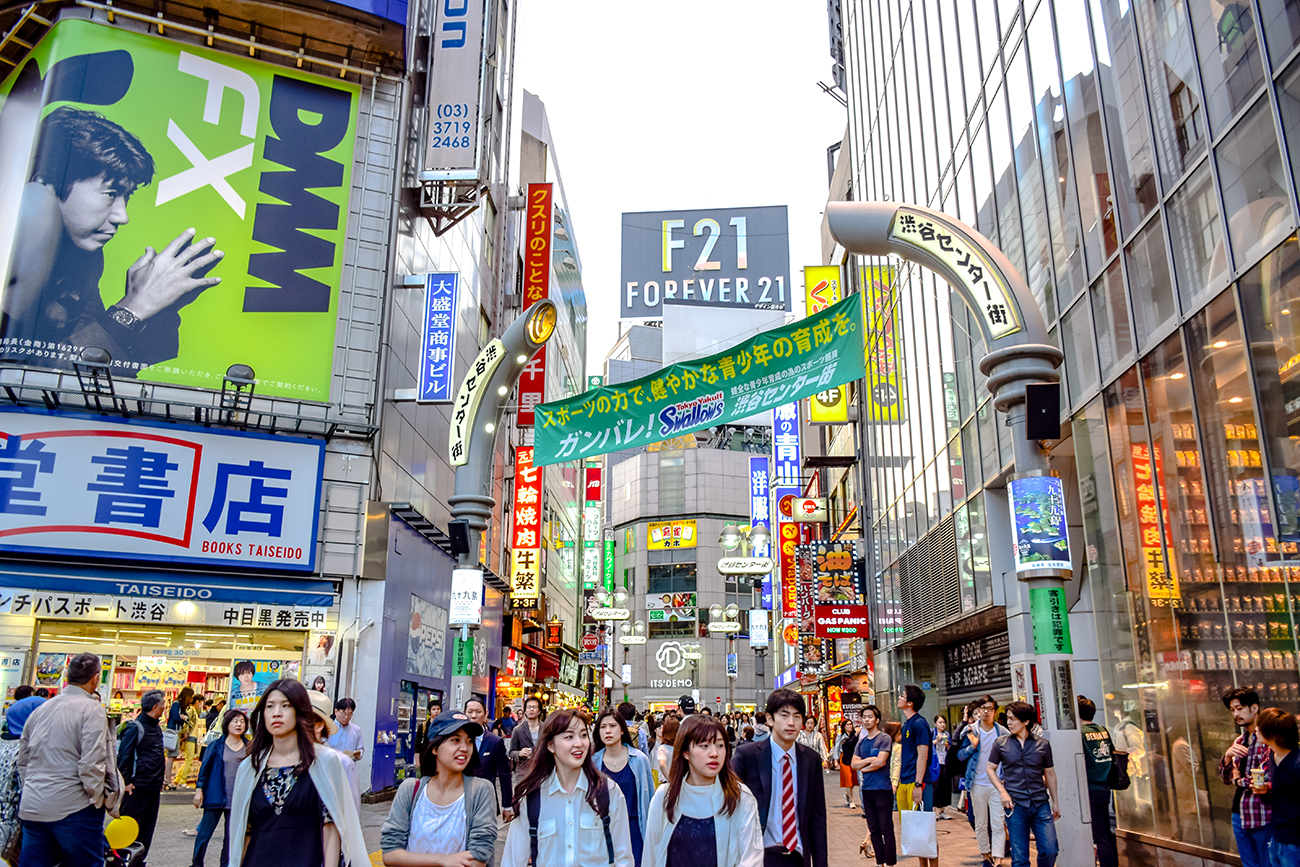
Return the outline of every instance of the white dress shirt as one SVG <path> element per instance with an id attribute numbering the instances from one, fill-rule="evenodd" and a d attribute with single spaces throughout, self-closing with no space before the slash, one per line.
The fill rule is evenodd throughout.
<path id="1" fill-rule="evenodd" d="M 784 849 L 784 829 L 782 815 L 783 773 L 784 760 L 787 755 L 790 761 L 796 809 L 799 802 L 798 782 L 797 743 L 792 744 L 788 752 L 781 749 L 774 738 L 769 738 L 772 765 L 771 788 L 767 825 L 763 835 L 763 842 L 765 849 L 775 847 Z M 802 836 L 796 824 L 797 850 L 802 854 Z"/>
<path id="2" fill-rule="evenodd" d="M 538 825 L 538 863 L 547 867 L 606 867 L 609 863 L 602 820 L 586 801 L 588 782 L 585 774 L 579 771 L 576 785 L 572 793 L 565 793 L 554 771 L 542 786 Z M 615 854 L 614 867 L 634 867 L 635 859 L 631 848 L 627 806 L 619 787 L 612 783 L 607 785 L 609 797 L 610 830 Z M 502 867 L 526 867 L 530 857 L 530 836 L 526 799 L 521 799 L 521 817 L 511 822 L 502 860 Z"/>

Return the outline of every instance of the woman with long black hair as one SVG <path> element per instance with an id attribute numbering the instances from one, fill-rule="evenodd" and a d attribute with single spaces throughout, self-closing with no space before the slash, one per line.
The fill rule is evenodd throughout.
<path id="1" fill-rule="evenodd" d="M 762 867 L 765 858 L 756 798 L 740 781 L 731 764 L 732 751 L 723 722 L 703 715 L 691 715 L 681 723 L 667 783 L 657 790 L 650 803 L 645 842 L 644 867 Z"/>
<path id="2" fill-rule="evenodd" d="M 515 789 L 515 819 L 511 822 L 501 867 L 525 867 L 530 863 L 547 867 L 596 867 L 602 865 L 633 867 L 635 862 L 630 840 L 627 805 L 618 786 L 609 784 L 591 762 L 591 743 L 588 716 L 575 709 L 562 709 L 550 715 L 541 729 L 526 770 Z"/>
<path id="3" fill-rule="evenodd" d="M 314 713 L 306 689 L 295 680 L 283 679 L 267 685 L 252 715 L 253 739 L 237 772 L 230 818 L 230 867 L 337 867 L 341 864 L 357 866 L 370 863 L 358 815 L 342 760 L 334 750 L 316 747 L 313 734 Z"/>
<path id="4" fill-rule="evenodd" d="M 602 747 L 593 755 L 592 761 L 596 768 L 619 787 L 629 807 L 629 833 L 637 867 L 642 863 L 644 829 L 650 801 L 655 788 L 649 758 L 632 744 L 631 734 L 622 715 L 610 707 L 597 717 L 594 729 Z"/>

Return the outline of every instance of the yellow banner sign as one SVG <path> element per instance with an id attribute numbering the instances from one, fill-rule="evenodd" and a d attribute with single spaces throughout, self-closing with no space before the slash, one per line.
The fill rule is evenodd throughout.
<path id="1" fill-rule="evenodd" d="M 836 265 L 804 266 L 804 276 L 806 315 L 814 315 L 842 299 L 840 266 Z M 844 385 L 837 385 L 808 398 L 808 418 L 811 423 L 846 423 L 848 419 L 848 388 Z"/>
<path id="2" fill-rule="evenodd" d="M 696 521 L 692 520 L 649 522 L 647 529 L 648 543 L 647 550 L 661 550 L 673 548 L 685 548 L 696 547 L 697 543 Z"/>
<path id="3" fill-rule="evenodd" d="M 540 594 L 540 550 L 535 548 L 514 548 L 512 552 L 510 598 L 515 607 L 525 607 L 528 602 L 536 603 Z"/>
<path id="4" fill-rule="evenodd" d="M 865 306 L 866 338 L 866 380 L 867 392 L 865 398 L 868 414 L 866 421 L 902 422 L 905 418 L 904 398 L 898 369 L 900 337 L 898 299 L 893 287 L 895 270 L 886 266 L 862 269 L 862 295 Z"/>

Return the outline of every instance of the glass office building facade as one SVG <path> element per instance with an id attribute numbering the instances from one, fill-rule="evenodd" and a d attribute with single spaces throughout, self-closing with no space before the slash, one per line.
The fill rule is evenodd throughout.
<path id="1" fill-rule="evenodd" d="M 1071 479 L 1071 523 L 1081 523 L 1083 580 L 1090 584 L 1103 694 L 1097 698 L 1118 744 L 1130 748 L 1134 785 L 1116 796 L 1122 853 L 1164 846 L 1212 860 L 1235 851 L 1231 825 L 1232 790 L 1218 780 L 1217 762 L 1236 733 L 1218 698 L 1231 686 L 1253 687 L 1264 705 L 1300 710 L 1296 617 L 1300 598 L 1300 251 L 1296 236 L 1296 178 L 1300 159 L 1300 3 L 1282 0 L 843 0 L 841 6 L 849 109 L 853 199 L 920 203 L 954 215 L 996 242 L 1024 276 L 1064 357 L 1061 440 L 1052 449 L 1053 467 Z M 886 304 L 892 327 L 876 329 L 868 358 L 890 365 L 898 399 L 888 408 L 870 400 L 864 434 L 871 498 L 881 648 L 903 647 L 913 635 L 998 606 L 984 530 L 986 513 L 1011 464 L 1010 446 L 977 368 L 985 349 L 965 309 L 933 275 L 910 266 L 859 257 L 849 265 L 861 287 L 891 268 Z M 936 589 L 917 578 L 928 551 L 955 551 L 956 566 Z M 923 614 L 908 613 L 926 592 L 942 603 Z"/>

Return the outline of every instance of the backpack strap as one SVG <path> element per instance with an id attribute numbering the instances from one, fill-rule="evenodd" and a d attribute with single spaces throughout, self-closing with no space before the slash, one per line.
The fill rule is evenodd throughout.
<path id="1" fill-rule="evenodd" d="M 530 864 L 538 867 L 538 849 L 539 845 L 538 836 L 538 827 L 539 823 L 541 794 L 538 788 L 526 794 L 526 806 L 528 817 L 530 841 Z"/>
<path id="2" fill-rule="evenodd" d="M 137 738 L 132 755 L 132 779 L 134 780 L 138 766 L 139 747 L 143 740 L 145 733 L 144 725 L 137 719 L 132 719 L 132 724 L 137 730 Z"/>
<path id="3" fill-rule="evenodd" d="M 597 810 L 602 820 L 609 864 L 614 865 L 615 857 L 611 831 L 610 805 L 610 798 L 607 779 L 602 778 L 602 783 L 598 789 L 596 795 Z"/>

